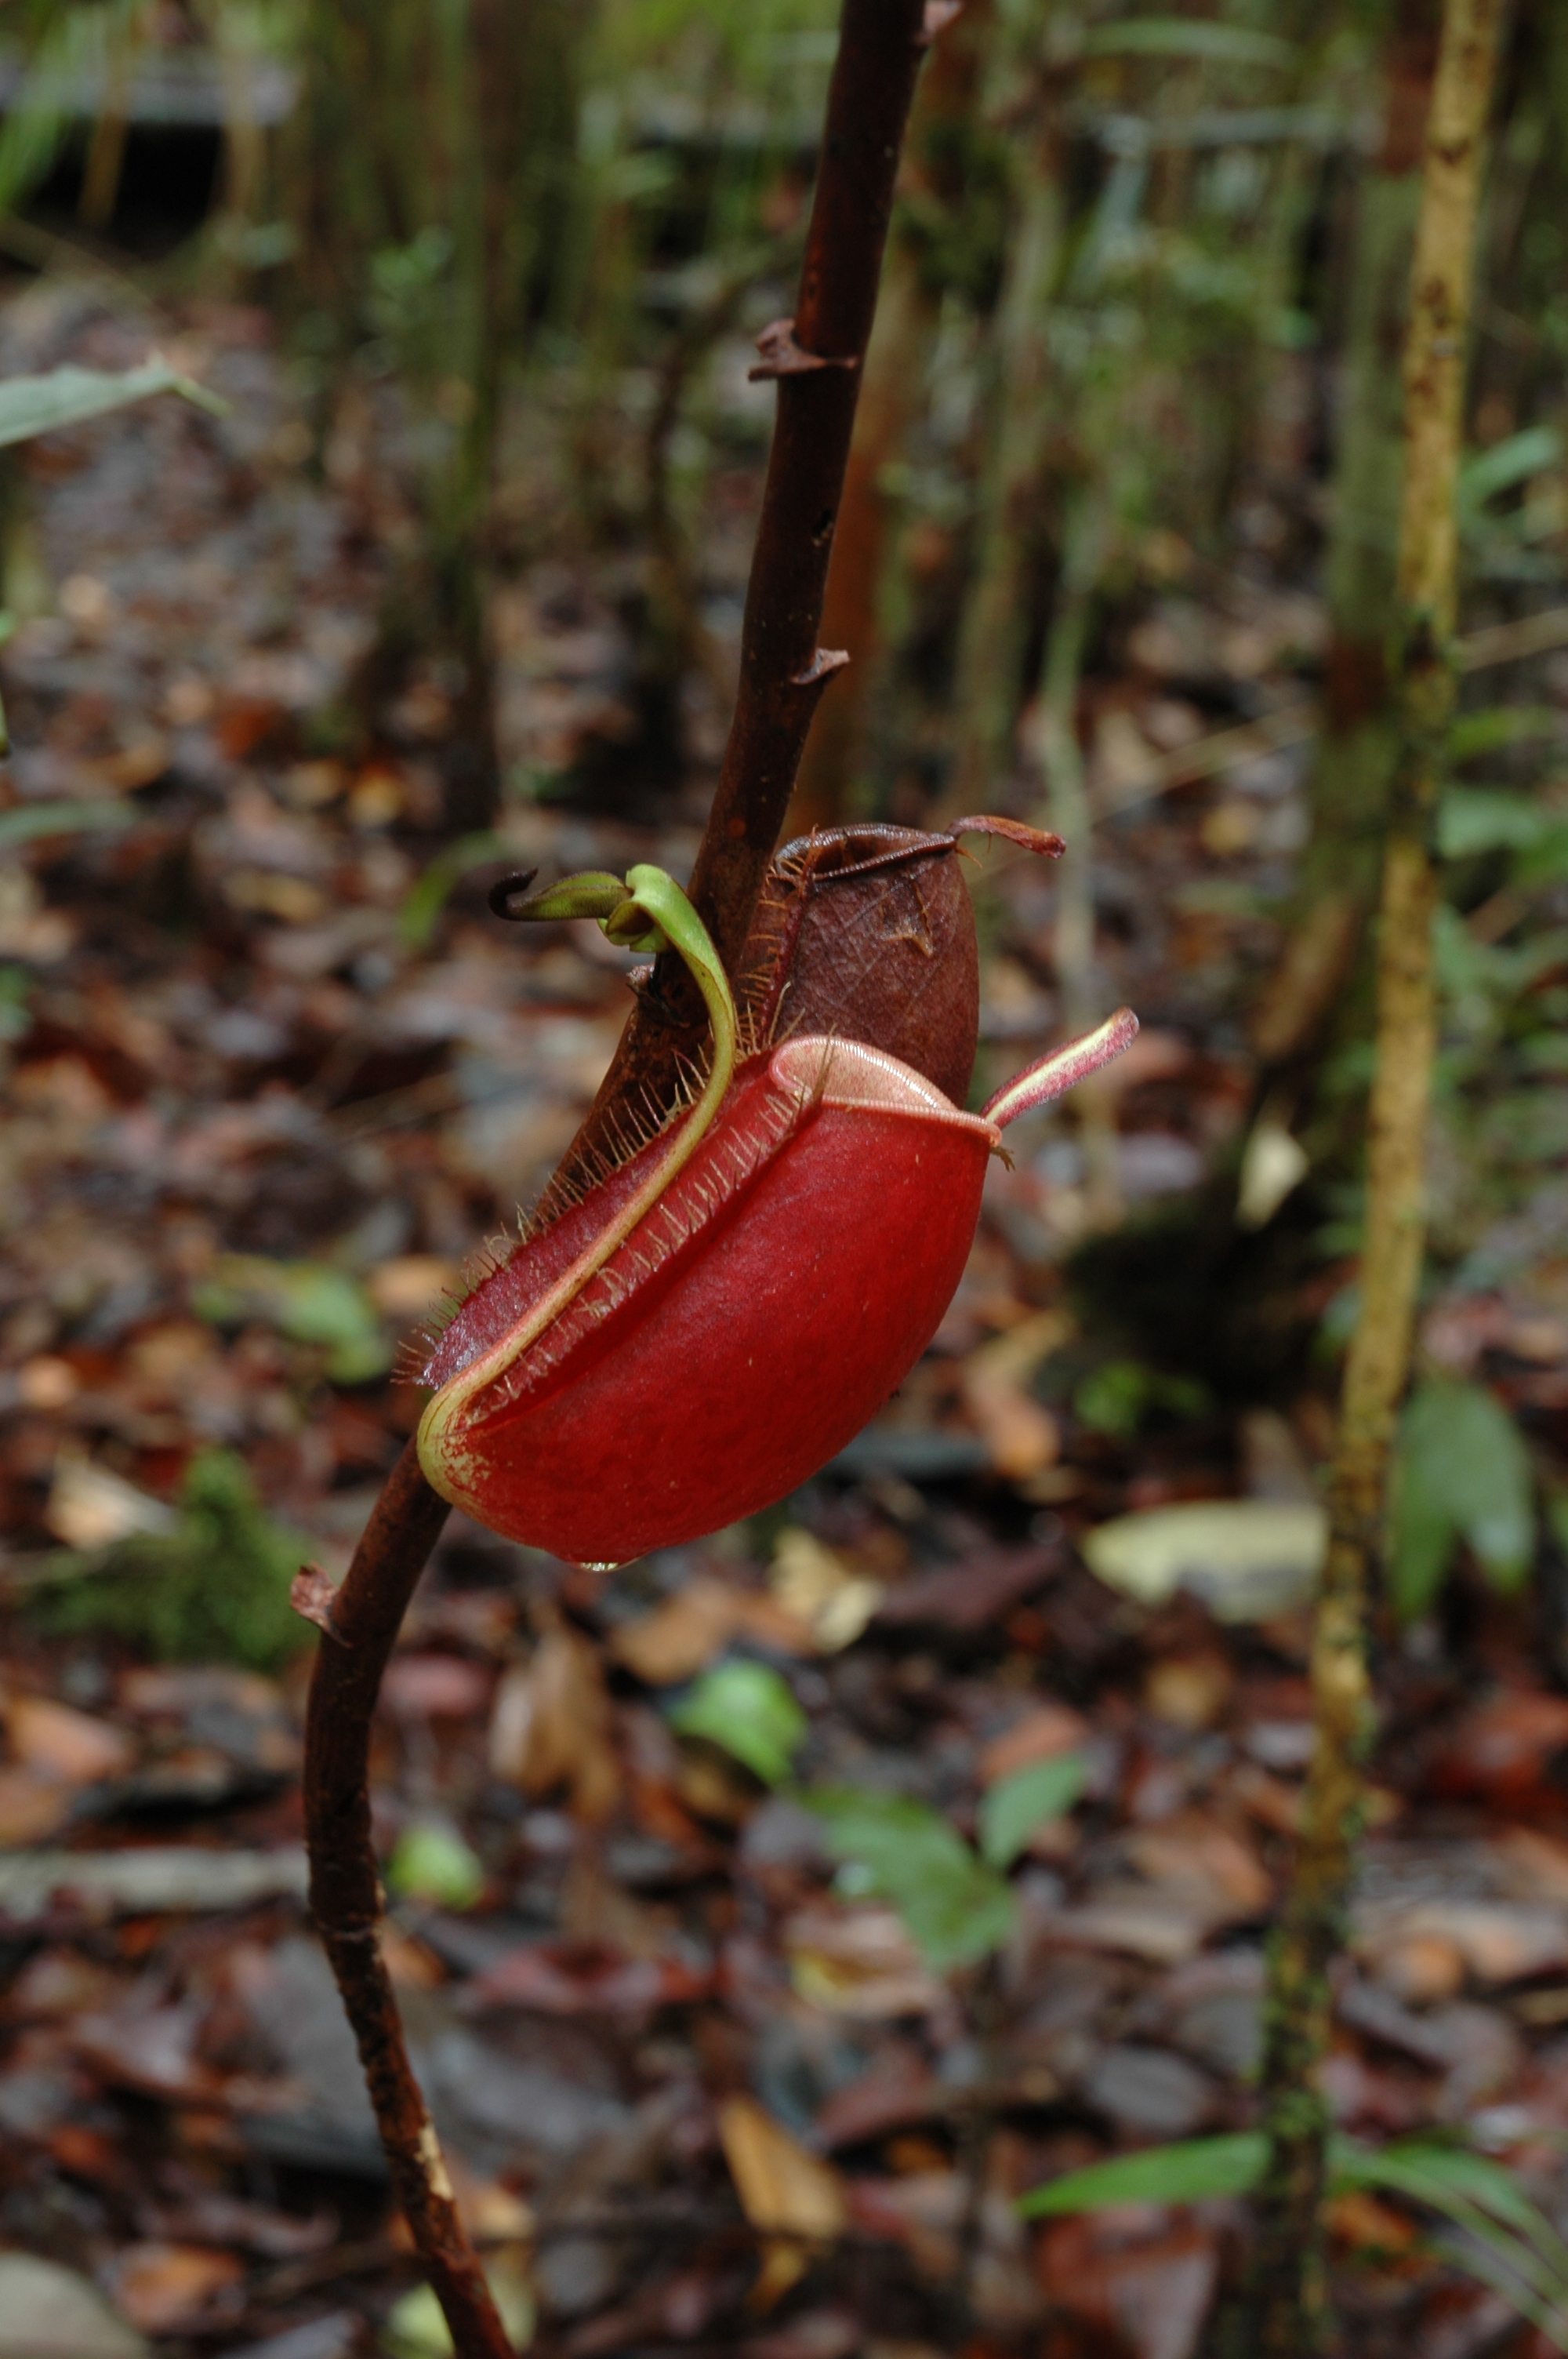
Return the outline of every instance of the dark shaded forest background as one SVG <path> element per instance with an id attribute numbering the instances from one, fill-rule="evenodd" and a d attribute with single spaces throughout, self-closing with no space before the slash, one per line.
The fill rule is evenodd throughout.
<path id="1" fill-rule="evenodd" d="M 932 1349 L 880 1419 L 798 1495 L 712 1541 L 589 1575 L 452 1520 L 387 1678 L 374 1794 L 395 1979 L 462 2201 L 519 2331 L 545 2353 L 749 2352 L 753 2359 L 1189 2359 L 1238 2281 L 1247 2216 L 1233 2195 L 1022 2219 L 1015 2199 L 1075 2166 L 1253 2122 L 1263 1961 L 1312 1740 L 1306 1639 L 1341 1353 L 1355 1314 L 1377 877 L 1397 746 L 1390 685 L 1405 310 L 1439 12 L 1425 0 L 1177 8 L 971 0 L 932 45 L 906 148 L 820 636 L 853 658 L 818 709 L 791 828 L 1010 812 L 1067 839 L 1052 868 L 993 842 L 969 871 L 983 946 L 979 1102 L 1031 1054 L 1128 1001 L 1144 1029 L 1119 1066 L 1010 1136 L 967 1277 Z M 773 399 L 754 340 L 793 305 L 837 17 L 831 0 L 13 0 L 0 16 L 0 375 L 168 356 L 227 405 L 220 418 L 167 397 L 0 454 L 0 678 L 13 751 L 0 776 L 0 2359 L 437 2353 L 329 1976 L 303 1910 L 297 1764 L 311 1635 L 287 1603 L 306 1558 L 340 1571 L 419 1407 L 411 1343 L 430 1306 L 540 1188 L 585 1113 L 625 1016 L 630 961 L 585 926 L 508 932 L 485 893 L 514 869 L 690 868 L 723 746 Z M 1481 215 L 1460 496 L 1460 694 L 1439 807 L 1441 1042 L 1429 1156 L 1430 1249 L 1375 1651 L 1383 1723 L 1325 2089 L 1360 2146 L 1461 2133 L 1540 2208 L 1529 2234 L 1345 2179 L 1328 2214 L 1347 2349 L 1446 2359 L 1568 2348 L 1568 10 L 1519 0 L 1508 25 Z"/>

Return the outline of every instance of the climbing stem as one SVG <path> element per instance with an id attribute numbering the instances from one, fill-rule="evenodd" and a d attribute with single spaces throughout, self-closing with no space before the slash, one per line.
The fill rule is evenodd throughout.
<path id="1" fill-rule="evenodd" d="M 368 1777 L 370 1731 L 381 1679 L 410 1598 L 449 1509 L 425 1482 L 410 1442 L 387 1481 L 341 1584 L 311 1615 L 324 1629 L 311 1685 L 307 1720 L 304 1794 L 311 1909 L 353 2030 L 395 2194 L 460 2359 L 513 2359 L 513 2349 L 460 2220 L 433 2125 L 411 2069 L 395 1998 L 378 1941 L 382 1898 L 371 1824 Z"/>
<path id="2" fill-rule="evenodd" d="M 663 962 L 701 1005 L 680 1006 L 657 995 L 658 1017 L 635 1016 L 561 1177 L 590 1181 L 597 1151 L 634 1105 L 676 1103 L 682 1063 L 699 1051 L 705 1013 L 714 1038 L 699 1114 L 721 1094 L 734 1049 L 722 1041 L 719 988 L 738 960 L 781 828 L 811 715 L 838 662 L 816 649 L 822 597 L 908 108 L 927 36 L 925 0 L 845 0 L 793 334 L 780 343 L 779 413 L 744 614 L 741 682 L 726 758 L 693 875 L 693 898 L 713 938 L 701 959 Z M 381 1901 L 368 1799 L 369 1734 L 381 1680 L 406 1605 L 448 1512 L 408 1444 L 389 1478 L 343 1583 L 329 1604 L 308 1584 L 304 1602 L 325 1630 L 311 1688 L 303 1777 L 312 1905 L 360 2049 L 399 2202 L 452 2336 L 456 2359 L 501 2359 L 512 2350 L 453 2203 L 438 2142 L 414 2079 L 377 1937 Z M 667 915 L 643 902 L 660 933 L 679 951 Z M 633 870 L 633 894 L 648 889 Z"/>
<path id="3" fill-rule="evenodd" d="M 857 651 L 821 649 L 817 638 L 904 131 L 921 60 L 945 12 L 923 0 L 844 0 L 794 319 L 764 332 L 759 375 L 777 380 L 777 408 L 742 623 L 736 700 L 718 786 L 688 889 L 728 973 L 733 977 L 776 846 L 814 714 L 836 674 Z M 703 1009 L 682 968 L 661 959 L 654 984 L 629 1023 L 601 1090 L 560 1169 L 567 1182 L 586 1181 L 614 1140 L 618 1110 L 630 1101 L 668 1107 L 677 1100 L 680 1071 L 700 1044 Z"/>

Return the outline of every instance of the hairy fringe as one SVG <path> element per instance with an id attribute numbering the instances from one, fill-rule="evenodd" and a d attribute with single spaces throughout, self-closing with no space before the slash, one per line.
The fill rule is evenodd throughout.
<path id="1" fill-rule="evenodd" d="M 465 1261 L 454 1288 L 445 1289 L 395 1354 L 393 1374 L 398 1381 L 418 1381 L 449 1326 L 478 1288 L 507 1263 L 520 1241 L 504 1230 L 477 1245 Z"/>
<path id="2" fill-rule="evenodd" d="M 740 1189 L 777 1152 L 808 1110 L 810 1100 L 802 1094 L 764 1095 L 756 1123 L 747 1134 L 725 1141 L 705 1165 L 702 1153 L 674 1181 L 613 1256 L 514 1364 L 486 1392 L 487 1413 L 513 1404 L 559 1364 L 578 1345 L 709 1223 Z"/>
<path id="3" fill-rule="evenodd" d="M 456 1291 L 445 1293 L 398 1352 L 394 1371 L 401 1381 L 417 1380 L 455 1316 L 477 1288 L 566 1213 L 584 1202 L 595 1187 L 609 1180 L 687 1113 L 705 1087 L 709 1068 L 708 1059 L 681 1059 L 673 1106 L 662 1108 L 645 1089 L 632 1102 L 612 1108 L 607 1125 L 608 1141 L 595 1144 L 585 1165 L 571 1176 L 557 1170 L 545 1184 L 532 1207 L 518 1207 L 514 1232 L 503 1231 L 477 1248 L 463 1267 Z M 742 1058 L 751 1051 L 743 1031 Z"/>

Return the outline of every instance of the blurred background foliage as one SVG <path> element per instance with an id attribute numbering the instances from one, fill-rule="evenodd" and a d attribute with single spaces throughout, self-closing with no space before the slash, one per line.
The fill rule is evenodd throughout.
<path id="1" fill-rule="evenodd" d="M 1202 823 L 1210 872 L 1180 904 L 1266 919 L 1279 947 L 1225 1019 L 1253 1075 L 1235 1150 L 1170 1225 L 1123 1230 L 1106 1113 L 1093 1092 L 1075 1116 L 1094 1217 L 1079 1277 L 1115 1309 L 1103 1364 L 1073 1370 L 1083 1417 L 1106 1432 L 1200 1410 L 1260 1293 L 1354 1246 L 1368 1032 L 1366 921 L 1389 776 L 1385 642 L 1399 473 L 1398 347 L 1436 18 L 1426 0 L 969 1 L 926 66 L 903 169 L 822 636 L 856 658 L 825 705 L 797 798 L 802 824 L 869 815 L 920 823 L 989 803 L 1045 819 L 1071 838 L 1041 960 L 1068 1024 L 1095 1013 L 1128 890 L 1119 827 L 1172 789 L 1250 763 L 1255 799 L 1217 803 Z M 700 814 L 724 723 L 768 390 L 745 382 L 750 337 L 790 304 L 836 31 L 828 0 L 16 0 L 0 44 L 0 250 L 20 273 L 82 266 L 159 300 L 250 302 L 275 318 L 304 398 L 301 463 L 341 482 L 376 421 L 366 524 L 394 553 L 378 633 L 346 709 L 322 719 L 323 751 L 373 752 L 376 711 L 399 690 L 442 705 L 424 858 L 481 843 L 509 808 L 537 798 L 630 818 Z M 1568 328 L 1568 13 L 1525 0 L 1516 15 L 1486 204 L 1462 516 L 1466 674 L 1442 825 L 1450 890 L 1439 937 L 1446 1002 L 1433 1245 L 1438 1271 L 1495 1288 L 1539 1253 L 1541 1196 L 1568 1150 L 1563 1093 L 1568 831 L 1561 729 Z M 497 618 L 512 584 L 561 547 L 595 561 L 626 647 L 614 725 L 553 760 L 507 761 L 497 731 Z M 1243 1305 L 1170 1352 L 1172 1238 Z M 1227 865 L 1273 829 L 1260 881 Z M 25 612 L 28 587 L 8 559 L 6 603 Z"/>

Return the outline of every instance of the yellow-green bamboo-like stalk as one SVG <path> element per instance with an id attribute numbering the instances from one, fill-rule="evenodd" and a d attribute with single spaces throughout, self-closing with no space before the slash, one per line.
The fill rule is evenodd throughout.
<path id="1" fill-rule="evenodd" d="M 1347 1358 L 1331 1487 L 1329 1550 L 1314 1626 L 1312 1666 L 1316 1735 L 1292 1888 L 1271 1950 L 1262 2078 L 1271 2158 L 1261 2196 L 1249 2345 L 1271 2359 L 1303 2359 L 1327 2347 L 1332 2332 L 1323 2267 L 1321 2216 L 1327 2119 L 1314 2077 L 1330 2029 L 1329 1969 L 1343 1935 L 1363 1807 L 1362 1765 L 1374 1723 L 1365 1636 L 1369 1583 L 1381 1558 L 1390 1449 L 1407 1373 L 1425 1234 L 1425 1139 L 1436 1022 L 1430 943 L 1436 881 L 1430 841 L 1443 747 L 1454 704 L 1456 545 L 1454 487 L 1461 450 L 1465 342 L 1483 144 L 1494 83 L 1502 0 L 1444 0 L 1441 47 L 1424 147 L 1422 197 L 1404 348 L 1404 425 L 1394 666 L 1400 751 L 1382 869 L 1376 1020 L 1377 1062 L 1368 1114 L 1366 1212 L 1358 1315 Z"/>

